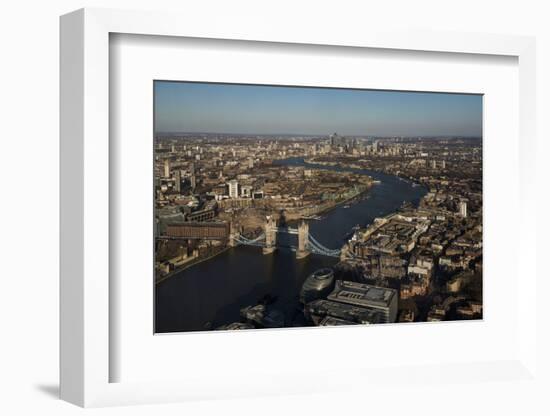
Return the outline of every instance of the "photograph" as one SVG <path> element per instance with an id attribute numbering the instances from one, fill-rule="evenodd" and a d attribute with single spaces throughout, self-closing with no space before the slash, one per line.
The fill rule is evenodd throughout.
<path id="1" fill-rule="evenodd" d="M 483 319 L 482 272 L 482 158 L 483 95 L 471 94 L 172 81 L 154 80 L 154 187 L 155 333 L 471 320 Z"/>
<path id="2" fill-rule="evenodd" d="M 4 146 L 0 165 L 6 197 L 2 208 L 3 333 L 2 370 L 4 381 L 0 415 L 82 415 L 83 409 L 93 409 L 93 416 L 160 416 L 341 415 L 360 413 L 454 416 L 468 414 L 549 416 L 550 368 L 550 328 L 545 317 L 550 281 L 545 260 L 550 247 L 550 217 L 547 212 L 550 144 L 550 31 L 546 2 L 470 1 L 450 8 L 435 0 L 379 2 L 341 1 L 133 1 L 125 0 L 74 2 L 29 0 L 4 4 L 2 85 Z"/>

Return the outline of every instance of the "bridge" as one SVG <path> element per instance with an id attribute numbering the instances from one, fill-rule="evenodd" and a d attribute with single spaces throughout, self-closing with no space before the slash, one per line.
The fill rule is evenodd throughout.
<path id="1" fill-rule="evenodd" d="M 268 216 L 263 232 L 258 236 L 252 239 L 246 237 L 233 231 L 230 236 L 230 240 L 235 245 L 245 245 L 261 247 L 264 254 L 269 254 L 274 252 L 277 247 L 277 234 L 289 234 L 298 236 L 298 243 L 297 247 L 291 246 L 291 249 L 295 250 L 297 259 L 306 257 L 311 253 L 333 257 L 340 257 L 341 250 L 330 249 L 326 248 L 309 233 L 309 224 L 303 220 L 296 228 L 278 226 L 275 220 L 272 216 Z"/>

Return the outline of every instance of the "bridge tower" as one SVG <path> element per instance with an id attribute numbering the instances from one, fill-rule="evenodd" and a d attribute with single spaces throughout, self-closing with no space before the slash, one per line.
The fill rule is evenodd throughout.
<path id="1" fill-rule="evenodd" d="M 270 254 L 274 252 L 276 248 L 277 231 L 277 227 L 276 220 L 271 216 L 267 216 L 267 220 L 265 226 L 265 246 L 263 249 L 263 254 Z"/>
<path id="2" fill-rule="evenodd" d="M 235 247 L 237 244 L 236 239 L 239 235 L 239 231 L 237 225 L 232 221 L 230 221 L 229 228 L 229 232 L 228 243 L 229 247 Z"/>
<path id="3" fill-rule="evenodd" d="M 309 248 L 309 225 L 306 221 L 302 221 L 298 227 L 298 248 L 296 252 L 296 258 L 299 259 L 307 257 L 310 253 Z"/>

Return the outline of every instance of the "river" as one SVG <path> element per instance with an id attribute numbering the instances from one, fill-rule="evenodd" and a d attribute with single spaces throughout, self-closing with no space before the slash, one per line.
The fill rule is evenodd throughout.
<path id="1" fill-rule="evenodd" d="M 336 264 L 339 259 L 311 254 L 302 260 L 295 260 L 295 252 L 282 248 L 270 255 L 263 255 L 260 247 L 240 246 L 228 250 L 213 258 L 184 270 L 156 285 L 155 296 L 155 332 L 180 332 L 210 329 L 239 320 L 239 310 L 245 306 L 257 304 L 258 300 L 267 294 L 277 299 L 273 306 L 284 312 L 287 320 L 295 326 L 303 325 L 303 318 L 298 310 L 298 298 L 300 289 L 306 277 L 315 270 Z M 340 249 L 356 224 L 363 226 L 370 224 L 374 219 L 396 211 L 404 201 L 417 205 L 426 192 L 424 187 L 416 186 L 395 176 L 368 170 L 309 164 L 301 158 L 290 158 L 274 162 L 278 165 L 303 166 L 334 171 L 349 171 L 367 175 L 381 182 L 370 189 L 366 198 L 350 205 L 341 205 L 323 215 L 321 220 L 308 221 L 310 233 L 324 246 L 331 249 Z"/>

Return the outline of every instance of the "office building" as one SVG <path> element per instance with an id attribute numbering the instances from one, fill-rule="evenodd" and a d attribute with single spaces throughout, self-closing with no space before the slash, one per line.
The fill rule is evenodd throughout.
<path id="1" fill-rule="evenodd" d="M 374 286 L 366 284 L 340 280 L 337 280 L 333 292 L 328 296 L 328 300 L 369 308 L 381 311 L 383 315 L 383 323 L 395 322 L 397 317 L 398 303 L 398 292 L 394 289 Z"/>
<path id="2" fill-rule="evenodd" d="M 181 191 L 181 172 L 179 169 L 175 171 L 175 181 L 174 188 L 176 192 L 180 193 Z"/>
<path id="3" fill-rule="evenodd" d="M 383 312 L 377 309 L 361 307 L 354 305 L 318 299 L 304 305 L 304 313 L 307 319 L 315 325 L 323 325 L 323 321 L 328 317 L 345 320 L 353 324 L 374 324 L 385 323 L 386 319 Z"/>
<path id="4" fill-rule="evenodd" d="M 459 202 L 459 213 L 461 217 L 466 218 L 467 216 L 467 202 L 463 200 Z"/>
<path id="5" fill-rule="evenodd" d="M 334 282 L 334 271 L 330 268 L 324 268 L 316 271 L 307 277 L 303 285 L 300 294 L 300 301 L 304 304 L 327 296 L 332 290 Z"/>
<path id="6" fill-rule="evenodd" d="M 231 180 L 228 182 L 229 192 L 229 197 L 232 198 L 237 198 L 239 197 L 238 186 L 238 181 L 236 180 Z"/>
<path id="7" fill-rule="evenodd" d="M 170 176 L 171 164 L 169 159 L 165 159 L 164 162 L 164 176 L 165 178 L 169 178 Z"/>

